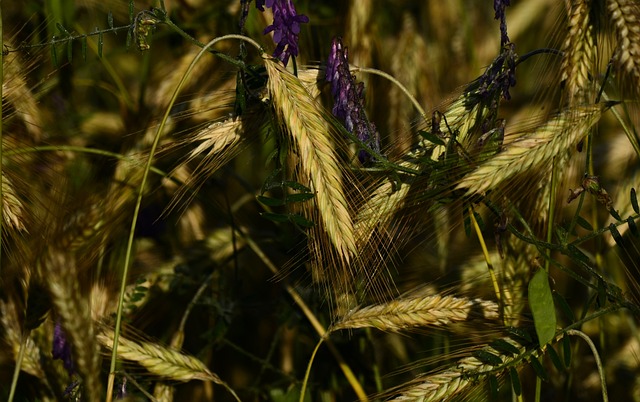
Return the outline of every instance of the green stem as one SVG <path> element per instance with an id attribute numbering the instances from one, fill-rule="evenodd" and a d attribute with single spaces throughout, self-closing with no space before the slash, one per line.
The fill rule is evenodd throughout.
<path id="1" fill-rule="evenodd" d="M 387 73 L 377 69 L 356 67 L 352 67 L 351 70 L 356 72 L 358 71 L 378 75 L 387 79 L 395 85 L 407 96 L 421 116 L 425 121 L 428 121 L 428 117 L 426 113 L 423 109 L 420 104 L 414 96 L 409 92 L 407 88 L 394 77 Z"/>
<path id="2" fill-rule="evenodd" d="M 311 370 L 312 364 L 319 348 L 325 339 L 321 337 L 313 351 L 306 369 L 305 374 L 300 393 L 299 402 L 304 402 L 306 389 L 308 382 Z"/>
<path id="3" fill-rule="evenodd" d="M 566 331 L 566 334 L 580 337 L 588 344 L 592 352 L 597 366 L 600 377 L 602 390 L 602 396 L 604 402 L 608 402 L 608 394 L 606 384 L 605 374 L 603 366 L 599 355 L 597 349 L 595 345 L 587 335 L 580 331 L 572 329 Z"/>

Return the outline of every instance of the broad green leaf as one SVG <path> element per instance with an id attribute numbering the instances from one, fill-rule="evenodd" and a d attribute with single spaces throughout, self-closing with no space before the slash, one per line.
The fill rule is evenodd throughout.
<path id="1" fill-rule="evenodd" d="M 556 319 L 555 308 L 552 294 L 549 283 L 547 271 L 539 270 L 530 281 L 528 288 L 528 295 L 530 308 L 534 319 L 534 324 L 540 345 L 544 345 L 550 342 L 554 337 L 556 329 Z"/>

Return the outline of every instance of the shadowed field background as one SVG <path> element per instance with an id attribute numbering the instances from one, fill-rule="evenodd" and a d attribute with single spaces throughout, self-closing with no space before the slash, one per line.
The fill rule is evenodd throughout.
<path id="1" fill-rule="evenodd" d="M 389 0 L 295 1 L 296 12 L 310 21 L 300 23 L 298 55 L 284 64 L 270 56 L 276 48 L 272 34 L 264 34 L 279 3 L 261 13 L 254 2 L 189 0 L 156 2 L 46 0 L 2 3 L 2 247 L 0 279 L 0 399 L 20 401 L 365 401 L 511 400 L 588 401 L 603 399 L 640 400 L 638 315 L 639 305 L 638 203 L 634 188 L 639 185 L 638 94 L 640 86 L 640 5 L 634 0 L 393 1 Z M 357 97 L 365 108 L 351 118 L 378 132 L 379 145 L 361 136 L 333 114 L 336 82 L 326 80 L 327 60 L 333 57 L 350 64 L 339 79 L 365 89 Z M 264 54 L 251 43 L 231 34 L 247 36 L 263 48 Z M 348 50 L 336 56 L 336 37 Z M 202 54 L 202 46 L 221 37 Z M 352 96 L 344 107 L 357 107 Z M 114 338 L 120 338 L 113 361 Z"/>

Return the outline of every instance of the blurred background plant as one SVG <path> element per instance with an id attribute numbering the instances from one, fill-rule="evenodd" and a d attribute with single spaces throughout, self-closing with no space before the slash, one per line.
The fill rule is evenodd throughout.
<path id="1" fill-rule="evenodd" d="M 640 74 L 640 10 L 633 0 L 546 0 L 417 2 L 405 0 L 299 1 L 225 2 L 190 0 L 143 3 L 47 0 L 3 4 L 2 253 L 0 280 L 0 396 L 5 400 L 241 400 L 245 401 L 446 400 L 592 400 L 605 383 L 611 399 L 640 400 L 638 376 L 638 202 L 638 78 Z M 230 34 L 242 34 L 264 47 L 265 55 L 250 42 Z"/>

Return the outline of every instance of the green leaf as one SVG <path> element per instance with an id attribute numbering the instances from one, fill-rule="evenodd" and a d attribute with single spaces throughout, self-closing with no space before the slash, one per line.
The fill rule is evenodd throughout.
<path id="1" fill-rule="evenodd" d="M 98 54 L 99 58 L 102 58 L 103 48 L 104 40 L 102 31 L 100 31 L 98 35 Z"/>
<path id="2" fill-rule="evenodd" d="M 619 247 L 624 248 L 625 246 L 624 241 L 622 237 L 615 224 L 611 223 L 609 227 L 610 232 L 613 238 Z"/>
<path id="3" fill-rule="evenodd" d="M 265 212 L 263 212 L 259 214 L 261 215 L 261 216 L 272 221 L 281 223 L 284 222 L 288 222 L 290 217 L 286 214 L 280 214 Z"/>
<path id="4" fill-rule="evenodd" d="M 563 296 L 558 293 L 554 291 L 553 294 L 555 304 L 561 309 L 563 313 L 571 323 L 575 322 L 575 316 L 569 305 Z"/>
<path id="5" fill-rule="evenodd" d="M 622 219 L 618 212 L 614 209 L 612 208 L 608 210 L 608 211 L 612 217 L 613 217 L 618 221 L 622 221 Z"/>
<path id="6" fill-rule="evenodd" d="M 547 372 L 538 359 L 534 357 L 533 356 L 529 362 L 538 377 L 544 381 L 547 382 L 549 381 L 549 377 Z"/>
<path id="7" fill-rule="evenodd" d="M 57 53 L 56 46 L 57 45 L 53 44 L 51 46 L 51 55 L 53 63 L 56 68 L 59 66 Z M 52 39 L 53 40 L 57 39 L 56 38 L 55 35 Z"/>
<path id="8" fill-rule="evenodd" d="M 64 26 L 59 23 L 56 22 L 56 26 L 60 33 L 64 35 L 65 36 L 71 36 L 71 35 L 64 27 Z"/>
<path id="9" fill-rule="evenodd" d="M 495 349 L 505 354 L 518 355 L 521 351 L 516 347 L 510 343 L 503 339 L 497 339 L 492 342 L 488 345 Z"/>
<path id="10" fill-rule="evenodd" d="M 576 221 L 577 224 L 585 229 L 589 231 L 593 231 L 593 228 L 591 224 L 583 218 L 582 217 L 578 215 Z"/>
<path id="11" fill-rule="evenodd" d="M 114 24 L 113 15 L 111 11 L 109 11 L 108 14 L 107 18 L 108 20 L 108 25 L 110 29 L 112 29 L 114 28 Z"/>
<path id="12" fill-rule="evenodd" d="M 288 194 L 286 197 L 286 203 L 298 202 L 302 202 L 307 201 L 315 197 L 315 194 L 309 193 L 302 193 L 298 194 Z"/>
<path id="13" fill-rule="evenodd" d="M 508 326 L 507 331 L 515 341 L 516 341 L 522 345 L 525 346 L 532 343 L 533 341 L 529 333 L 525 329 L 514 327 L 509 327 Z"/>
<path id="14" fill-rule="evenodd" d="M 463 214 L 463 221 L 465 233 L 467 237 L 471 237 L 471 224 L 470 217 L 468 213 L 466 208 L 463 210 L 465 211 Z"/>
<path id="15" fill-rule="evenodd" d="M 134 0 L 130 0 L 129 3 L 129 24 L 133 24 L 134 22 Z"/>
<path id="16" fill-rule="evenodd" d="M 633 188 L 632 187 L 630 196 L 632 207 L 636 214 L 640 214 L 640 206 L 639 208 L 636 192 L 637 191 Z"/>
<path id="17" fill-rule="evenodd" d="M 547 349 L 547 352 L 549 356 L 551 361 L 558 371 L 562 371 L 561 372 L 565 370 L 565 366 L 563 364 L 561 359 L 557 352 L 553 346 L 549 345 Z"/>
<path id="18" fill-rule="evenodd" d="M 568 255 L 573 258 L 577 260 L 586 264 L 590 264 L 591 262 L 590 258 L 574 245 L 572 244 L 568 244 L 567 247 Z"/>
<path id="19" fill-rule="evenodd" d="M 418 134 L 428 141 L 434 144 L 443 146 L 446 144 L 445 143 L 441 138 L 436 135 L 424 130 L 419 130 Z"/>
<path id="20" fill-rule="evenodd" d="M 293 181 L 284 181 L 280 184 L 284 187 L 288 187 L 297 191 L 309 193 L 313 193 L 311 189 L 305 186 L 300 183 Z"/>
<path id="21" fill-rule="evenodd" d="M 640 234 L 638 230 L 638 228 L 633 217 L 630 216 L 627 220 L 627 223 L 629 227 L 629 229 L 633 236 L 638 237 Z"/>
<path id="22" fill-rule="evenodd" d="M 276 188 L 282 188 L 282 181 L 279 177 L 282 171 L 282 168 L 277 168 L 272 172 L 268 175 L 263 184 L 261 191 L 263 193 L 269 190 Z"/>
<path id="23" fill-rule="evenodd" d="M 514 392 L 517 396 L 520 396 L 522 392 L 521 384 L 517 370 L 513 367 L 509 367 L 509 371 L 512 387 Z"/>
<path id="24" fill-rule="evenodd" d="M 281 206 L 285 205 L 285 201 L 284 200 L 268 197 L 260 195 L 256 196 L 257 201 L 264 205 L 271 207 Z"/>
<path id="25" fill-rule="evenodd" d="M 314 226 L 313 222 L 300 215 L 296 214 L 290 214 L 289 216 L 289 220 L 293 223 L 298 225 L 302 227 L 309 228 Z"/>
<path id="26" fill-rule="evenodd" d="M 482 231 L 486 230 L 485 229 L 485 225 L 483 220 L 480 214 L 475 211 L 473 211 L 474 217 L 477 223 L 481 230 Z"/>
<path id="27" fill-rule="evenodd" d="M 497 401 L 499 396 L 499 384 L 496 376 L 494 375 L 490 375 L 488 379 L 489 386 L 490 390 L 490 401 Z"/>
<path id="28" fill-rule="evenodd" d="M 563 337 L 563 349 L 564 363 L 565 367 L 570 367 L 572 355 L 571 346 L 570 340 L 568 336 Z"/>
<path id="29" fill-rule="evenodd" d="M 498 356 L 492 353 L 485 350 L 477 350 L 471 355 L 483 363 L 489 365 L 494 366 L 498 366 L 503 363 L 502 359 Z"/>
<path id="30" fill-rule="evenodd" d="M 529 283 L 528 290 L 529 305 L 534 319 L 534 324 L 540 345 L 544 345 L 550 342 L 555 335 L 556 327 L 556 319 L 555 308 L 552 294 L 549 283 L 547 271 L 539 270 L 534 276 Z"/>

